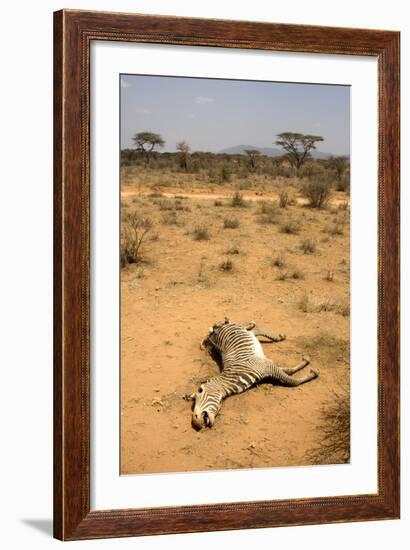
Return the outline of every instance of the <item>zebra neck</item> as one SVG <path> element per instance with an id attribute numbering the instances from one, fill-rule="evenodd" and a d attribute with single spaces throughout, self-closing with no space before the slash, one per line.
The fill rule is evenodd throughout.
<path id="1" fill-rule="evenodd" d="M 209 389 L 212 389 L 213 393 L 219 395 L 221 401 L 227 397 L 244 392 L 260 380 L 260 377 L 255 374 L 251 375 L 246 372 L 240 373 L 224 372 L 209 381 Z"/>

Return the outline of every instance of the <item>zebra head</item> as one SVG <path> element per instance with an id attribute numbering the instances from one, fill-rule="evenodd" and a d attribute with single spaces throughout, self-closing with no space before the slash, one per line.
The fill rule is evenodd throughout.
<path id="1" fill-rule="evenodd" d="M 201 384 L 196 393 L 192 395 L 194 402 L 192 420 L 193 426 L 197 429 L 201 429 L 205 427 L 212 427 L 215 421 L 215 419 L 221 407 L 222 401 L 222 396 L 219 388 L 211 381 Z"/>

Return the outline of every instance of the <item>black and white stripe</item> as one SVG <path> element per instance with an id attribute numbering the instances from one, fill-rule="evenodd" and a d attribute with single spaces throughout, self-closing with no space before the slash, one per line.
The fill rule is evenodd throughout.
<path id="1" fill-rule="evenodd" d="M 210 330 L 208 335 L 202 343 L 201 347 L 205 347 L 220 354 L 223 368 L 221 373 L 201 385 L 196 393 L 192 396 L 195 401 L 192 420 L 194 426 L 199 429 L 205 426 L 212 426 L 221 407 L 223 399 L 232 395 L 242 393 L 252 386 L 265 379 L 271 379 L 279 382 L 287 386 L 297 386 L 318 377 L 318 371 L 313 368 L 307 376 L 297 379 L 292 377 L 293 374 L 307 366 L 311 360 L 305 357 L 301 363 L 295 367 L 288 369 L 279 368 L 272 361 L 265 357 L 261 344 L 257 338 L 262 336 L 273 342 L 281 341 L 286 337 L 282 335 L 275 337 L 257 328 L 254 322 L 246 326 L 225 320 L 223 323 L 215 324 Z"/>

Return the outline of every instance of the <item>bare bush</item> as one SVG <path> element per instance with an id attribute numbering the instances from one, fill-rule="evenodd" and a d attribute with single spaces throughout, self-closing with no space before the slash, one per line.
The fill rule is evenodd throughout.
<path id="1" fill-rule="evenodd" d="M 138 263 L 142 262 L 144 258 L 142 252 L 144 243 L 148 234 L 152 227 L 152 223 L 150 219 L 141 217 L 137 212 L 135 212 L 128 217 L 127 222 L 122 225 L 121 236 L 120 261 L 121 267 L 125 267 L 129 264 Z"/>
<path id="2" fill-rule="evenodd" d="M 325 177 L 319 177 L 310 179 L 303 184 L 301 188 L 302 194 L 308 199 L 309 205 L 313 208 L 317 208 L 321 209 L 326 207 L 331 197 L 332 191 L 332 185 L 330 181 Z"/>
<path id="3" fill-rule="evenodd" d="M 307 456 L 310 461 L 314 464 L 330 464 L 345 463 L 349 462 L 350 456 L 350 400 L 349 391 L 344 388 L 337 392 L 332 391 L 333 394 L 330 400 L 326 402 L 321 411 L 321 419 L 318 428 L 321 440 L 318 446 L 308 451 Z"/>

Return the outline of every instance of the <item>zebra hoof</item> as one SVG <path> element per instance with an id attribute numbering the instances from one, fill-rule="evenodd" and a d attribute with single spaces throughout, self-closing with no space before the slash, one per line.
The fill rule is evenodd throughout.
<path id="1" fill-rule="evenodd" d="M 277 336 L 279 336 L 280 341 L 282 341 L 286 339 L 286 334 L 281 333 Z"/>
<path id="2" fill-rule="evenodd" d="M 307 363 L 306 364 L 306 365 L 310 364 L 311 360 L 310 356 L 306 356 L 306 355 L 302 357 L 303 362 Z"/>
<path id="3" fill-rule="evenodd" d="M 314 377 L 315 378 L 319 376 L 319 371 L 320 373 L 319 369 L 313 368 L 310 371 L 311 373 Z"/>

